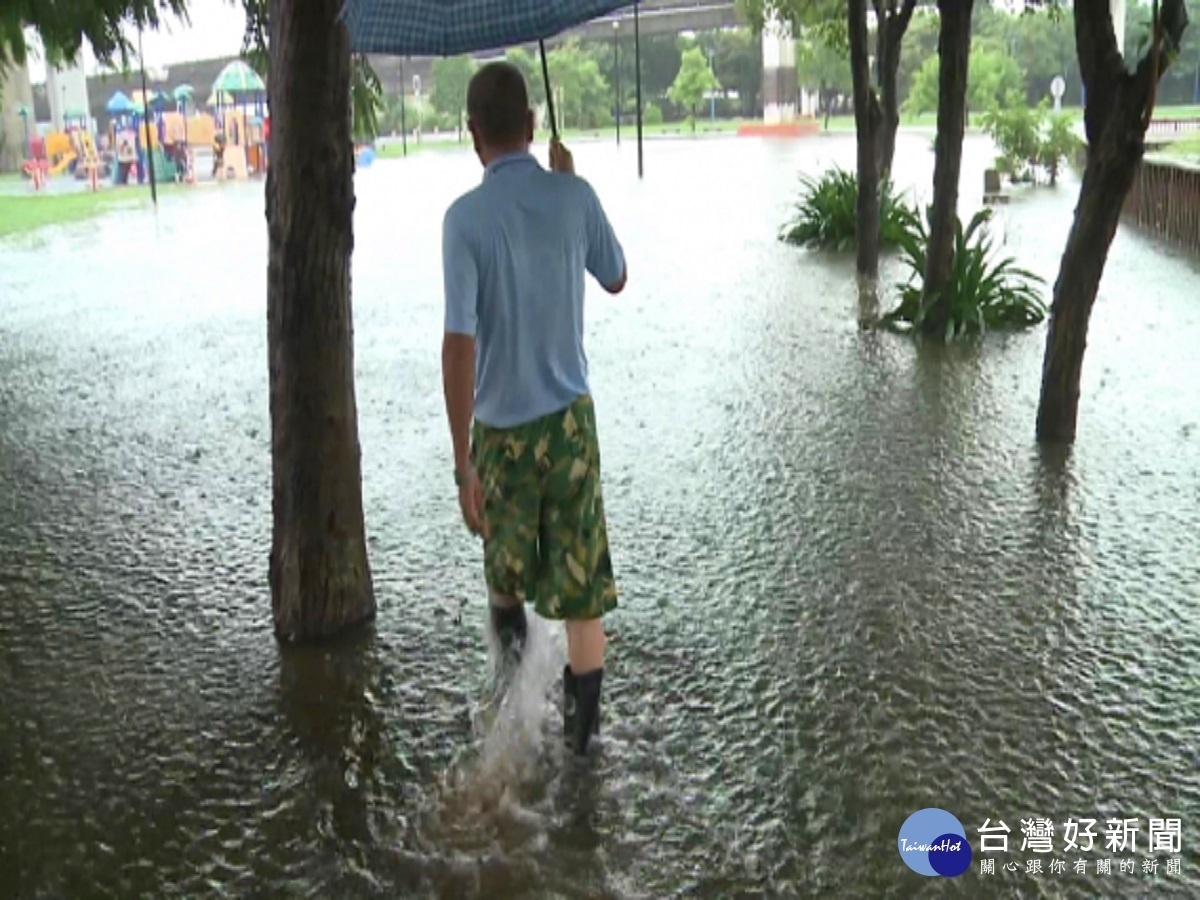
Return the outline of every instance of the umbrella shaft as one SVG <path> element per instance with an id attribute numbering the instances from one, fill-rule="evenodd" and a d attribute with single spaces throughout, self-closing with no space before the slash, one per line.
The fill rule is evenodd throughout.
<path id="1" fill-rule="evenodd" d="M 547 109 L 550 121 L 552 137 L 556 140 L 558 137 L 557 122 L 554 108 L 553 95 L 550 84 L 545 46 L 543 40 L 539 40 L 539 45 L 547 105 Z"/>

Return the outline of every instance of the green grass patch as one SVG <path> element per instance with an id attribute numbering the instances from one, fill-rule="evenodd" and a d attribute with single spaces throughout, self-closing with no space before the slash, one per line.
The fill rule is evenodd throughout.
<path id="1" fill-rule="evenodd" d="M 653 123 L 643 123 L 643 137 L 681 136 L 686 137 L 694 135 L 698 137 L 734 133 L 745 120 L 733 119 L 712 119 L 697 117 L 694 130 L 688 122 Z M 565 143 L 573 138 L 607 138 L 615 141 L 616 128 L 612 124 L 606 126 L 588 129 L 565 128 L 562 132 L 562 137 Z M 636 141 L 637 131 L 636 122 L 622 122 L 621 132 L 622 140 Z M 538 140 L 549 140 L 550 134 L 548 130 L 537 134 Z"/>
<path id="2" fill-rule="evenodd" d="M 900 129 L 909 128 L 936 129 L 937 120 L 936 113 L 925 113 L 918 115 L 901 115 Z M 855 132 L 855 121 L 852 114 L 832 116 L 829 121 L 828 132 Z M 817 116 L 816 121 L 824 127 L 825 120 L 823 116 Z"/>
<path id="3" fill-rule="evenodd" d="M 734 133 L 744 120 L 717 119 L 713 120 L 698 118 L 694 132 L 687 122 L 643 124 L 643 134 L 644 138 L 667 137 L 706 137 Z M 407 155 L 434 152 L 460 152 L 473 150 L 470 135 L 465 133 L 462 141 L 440 138 L 433 140 L 427 138 L 418 143 L 411 135 L 407 142 Z M 616 140 L 616 128 L 612 125 L 590 129 L 566 128 L 560 133 L 564 143 L 582 140 Z M 398 138 L 389 137 L 386 143 L 377 143 L 375 147 L 377 158 L 385 159 L 402 158 L 405 154 L 404 145 Z M 621 132 L 621 141 L 635 142 L 637 137 L 636 123 L 622 123 Z M 544 145 L 551 137 L 549 130 L 541 130 L 535 133 L 535 143 Z"/>
<path id="4" fill-rule="evenodd" d="M 1155 120 L 1189 119 L 1200 118 L 1200 106 L 1189 106 L 1160 106 L 1155 109 L 1154 116 Z M 901 115 L 900 129 L 909 128 L 936 129 L 937 121 L 936 113 L 925 113 L 915 116 Z M 853 132 L 855 128 L 853 115 L 841 115 L 831 117 L 828 131 L 833 132 Z M 1073 122 L 1082 122 L 1083 110 L 1078 107 L 1064 107 L 1062 112 L 1068 115 Z M 980 114 L 971 114 L 969 130 L 979 130 L 980 122 Z M 824 120 L 822 115 L 816 118 L 823 126 Z"/>
<path id="5" fill-rule="evenodd" d="M 1154 111 L 1154 119 L 1159 120 L 1200 118 L 1200 105 L 1180 105 L 1178 106 L 1157 106 Z"/>
<path id="6" fill-rule="evenodd" d="M 1169 145 L 1164 149 L 1166 153 L 1173 156 L 1182 157 L 1194 160 L 1200 160 L 1200 134 Z"/>
<path id="7" fill-rule="evenodd" d="M 0 195 L 0 237 L 31 232 L 46 226 L 67 224 L 97 217 L 114 210 L 150 204 L 149 186 L 139 189 L 108 189 L 97 192 L 85 191 L 61 194 Z M 173 184 L 159 186 L 159 197 L 181 190 L 182 186 Z"/>

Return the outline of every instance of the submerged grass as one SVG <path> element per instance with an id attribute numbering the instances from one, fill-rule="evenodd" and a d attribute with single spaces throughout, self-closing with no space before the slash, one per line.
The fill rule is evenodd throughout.
<path id="1" fill-rule="evenodd" d="M 149 189 L 132 189 L 108 189 L 97 192 L 86 191 L 58 194 L 0 194 L 0 238 L 30 232 L 51 225 L 61 225 L 95 218 L 117 209 L 126 209 L 150 203 Z M 159 185 L 160 196 L 178 189 L 177 185 Z"/>

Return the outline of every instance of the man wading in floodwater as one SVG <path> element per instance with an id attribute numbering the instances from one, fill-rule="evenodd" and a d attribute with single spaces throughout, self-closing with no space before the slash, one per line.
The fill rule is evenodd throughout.
<path id="1" fill-rule="evenodd" d="M 606 639 L 601 616 L 618 606 L 601 495 L 600 456 L 583 344 L 585 270 L 613 295 L 626 286 L 625 257 L 593 189 L 574 174 L 573 156 L 557 141 L 551 142 L 549 173 L 529 153 L 535 124 L 522 74 L 509 63 L 490 63 L 473 76 L 467 98 L 469 129 L 485 172 L 481 184 L 458 199 L 446 213 L 443 226 L 445 305 L 443 376 L 461 510 L 468 528 L 482 538 L 492 626 L 503 649 L 519 658 L 527 633 L 523 604 L 530 601 L 540 616 L 565 621 L 569 662 L 564 671 L 564 728 L 576 752 L 585 754 L 590 737 L 597 732 Z"/>

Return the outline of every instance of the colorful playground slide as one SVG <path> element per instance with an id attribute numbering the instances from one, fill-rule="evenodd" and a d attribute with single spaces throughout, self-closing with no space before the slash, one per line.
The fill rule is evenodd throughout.
<path id="1" fill-rule="evenodd" d="M 68 151 L 63 154 L 55 165 L 51 166 L 48 170 L 49 175 L 53 176 L 57 176 L 70 169 L 71 165 L 75 162 L 76 156 L 74 152 Z"/>

